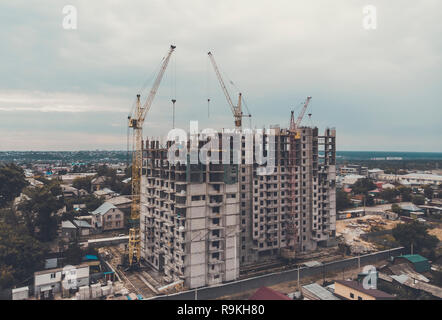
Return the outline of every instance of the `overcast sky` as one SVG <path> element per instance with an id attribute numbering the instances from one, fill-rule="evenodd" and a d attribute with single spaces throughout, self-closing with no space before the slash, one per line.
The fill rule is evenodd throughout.
<path id="1" fill-rule="evenodd" d="M 144 134 L 151 136 L 165 135 L 172 125 L 172 98 L 176 98 L 176 126 L 188 130 L 190 120 L 199 120 L 200 129 L 211 127 L 216 129 L 233 127 L 233 118 L 207 56 L 208 50 L 212 51 L 226 81 L 231 80 L 241 91 L 252 114 L 252 127 L 261 127 L 275 124 L 288 125 L 292 108 L 299 112 L 301 104 L 308 95 L 313 97 L 309 111 L 312 119 L 305 118 L 303 124 L 319 126 L 321 132 L 327 127 L 337 127 L 337 150 L 442 151 L 442 25 L 441 20 L 442 4 L 441 0 L 372 0 L 368 1 L 350 0 L 271 1 L 251 0 L 189 0 L 95 1 L 5 0 L 0 3 L 0 150 L 49 150 L 126 149 L 127 119 L 136 95 L 146 82 L 149 89 L 153 76 L 172 43 L 177 46 L 144 127 Z M 74 5 L 78 11 L 78 30 L 65 30 L 62 26 L 64 16 L 62 10 L 65 5 Z M 363 29 L 364 5 L 374 5 L 377 10 L 377 30 Z M 232 97 L 237 98 L 237 89 L 230 87 Z M 209 117 L 207 98 L 211 99 Z M 142 99 L 148 95 L 144 89 Z"/>

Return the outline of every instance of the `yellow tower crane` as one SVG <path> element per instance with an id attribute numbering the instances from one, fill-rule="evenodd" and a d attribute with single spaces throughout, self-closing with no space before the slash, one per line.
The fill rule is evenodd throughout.
<path id="1" fill-rule="evenodd" d="M 132 194 L 131 215 L 130 224 L 131 222 L 131 227 L 129 231 L 129 245 L 128 256 L 129 266 L 133 266 L 134 262 L 139 263 L 141 254 L 140 243 L 140 231 L 139 227 L 140 219 L 140 204 L 141 182 L 142 156 L 142 149 L 143 127 L 144 121 L 147 113 L 151 107 L 153 101 L 158 89 L 172 54 L 176 47 L 171 45 L 168 53 L 162 62 L 160 70 L 158 74 L 147 98 L 142 106 L 140 102 L 140 94 L 137 95 L 136 107 L 132 115 L 128 117 L 129 123 L 129 128 L 133 128 L 133 142 L 132 175 Z"/>
<path id="2" fill-rule="evenodd" d="M 208 51 L 208 55 L 215 71 L 222 89 L 232 111 L 234 117 L 235 123 L 235 128 L 240 129 L 242 128 L 242 117 L 251 117 L 251 115 L 250 114 L 246 115 L 243 114 L 242 109 L 242 95 L 243 94 L 239 93 L 238 104 L 235 106 L 230 96 L 223 80 L 221 74 L 215 61 L 212 53 Z"/>
<path id="3" fill-rule="evenodd" d="M 290 125 L 290 131 L 295 132 L 296 132 L 296 139 L 299 139 L 300 137 L 300 133 L 298 130 L 306 111 L 310 101 L 313 98 L 310 96 L 308 96 L 298 117 L 296 122 L 294 122 L 294 115 L 292 111 L 292 117 Z"/>

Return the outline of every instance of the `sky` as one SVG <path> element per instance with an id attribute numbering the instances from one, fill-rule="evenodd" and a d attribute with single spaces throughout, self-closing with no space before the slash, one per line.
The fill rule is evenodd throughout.
<path id="1" fill-rule="evenodd" d="M 125 150 L 127 141 L 127 119 L 138 92 L 144 102 L 160 64 L 172 44 L 177 46 L 144 125 L 144 136 L 165 136 L 172 126 L 172 98 L 176 99 L 176 127 L 189 130 L 189 121 L 197 120 L 200 128 L 233 128 L 233 118 L 206 52 L 213 53 L 234 101 L 240 91 L 252 115 L 251 126 L 257 128 L 277 124 L 285 127 L 289 125 L 291 109 L 298 113 L 307 96 L 313 96 L 303 124 L 317 126 L 322 131 L 329 126 L 337 129 L 337 150 L 407 151 L 442 152 L 442 25 L 440 21 L 442 2 L 438 0 L 334 0 L 295 1 L 291 0 L 174 0 L 88 1 L 84 0 L 56 1 L 5 0 L 0 3 L 0 150 Z M 67 5 L 73 5 L 77 11 L 77 29 L 65 29 L 62 24 L 67 15 L 62 9 Z M 368 15 L 362 10 L 367 4 L 376 8 L 376 28 L 367 30 L 363 24 Z M 243 124 L 250 125 L 249 118 Z"/>

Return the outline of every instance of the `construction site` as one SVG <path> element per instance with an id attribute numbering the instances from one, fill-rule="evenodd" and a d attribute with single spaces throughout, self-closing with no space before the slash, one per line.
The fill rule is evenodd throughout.
<path id="1" fill-rule="evenodd" d="M 322 275 L 324 283 L 328 275 L 336 277 L 336 270 L 344 270 L 348 259 L 374 253 L 390 247 L 391 230 L 401 221 L 390 218 L 383 207 L 377 212 L 365 213 L 351 219 L 353 213 L 340 214 L 337 221 L 336 206 L 336 129 L 326 127 L 321 134 L 317 127 L 301 125 L 312 99 L 310 95 L 305 99 L 298 117 L 292 110 L 287 127 L 273 125 L 261 130 L 243 127 L 243 117 L 251 118 L 250 110 L 243 112 L 243 96 L 239 92 L 237 103 L 233 100 L 211 51 L 208 56 L 233 117 L 233 128 L 213 130 L 209 133 L 193 131 L 189 133 L 174 129 L 175 122 L 166 138 L 148 138 L 149 133 L 143 133 L 143 126 L 171 57 L 177 47 L 171 46 L 161 65 L 149 94 L 145 100 L 138 94 L 133 112 L 129 118 L 129 126 L 132 130 L 132 196 L 128 242 L 117 245 L 101 246 L 100 255 L 118 278 L 119 293 L 108 295 L 107 299 L 146 299 L 257 279 L 263 276 L 293 271 L 300 267 L 317 269 L 316 276 L 306 271 L 307 281 L 315 280 L 322 265 L 335 264 L 333 273 Z M 275 288 L 286 293 L 300 286 L 299 273 L 297 282 L 290 278 L 278 284 Z M 248 296 L 247 289 L 242 294 L 222 297 L 228 299 Z M 348 269 L 349 275 L 358 272 L 359 266 Z M 171 99 L 174 107 L 177 99 Z"/>
<path id="2" fill-rule="evenodd" d="M 151 107 L 171 57 L 177 47 L 170 46 L 148 95 L 143 102 L 141 96 L 137 95 L 135 107 L 128 120 L 132 133 L 132 201 L 128 244 L 101 248 L 101 252 L 128 290 L 145 297 L 224 283 L 271 270 L 291 266 L 304 260 L 335 258 L 338 254 L 335 240 L 336 232 L 335 178 L 336 130 L 327 128 L 321 135 L 317 127 L 308 127 L 301 124 L 312 97 L 307 97 L 297 118 L 292 110 L 288 128 L 275 125 L 263 130 L 243 129 L 243 117 L 251 117 L 250 112 L 243 112 L 243 98 L 240 92 L 236 104 L 224 81 L 213 54 L 209 51 L 208 56 L 233 116 L 234 130 L 223 130 L 211 135 L 193 132 L 192 141 L 181 144 L 171 139 L 149 139 L 143 131 L 143 124 Z M 171 161 L 170 156 L 184 153 L 178 161 Z M 193 157 L 197 162 L 188 162 Z"/>

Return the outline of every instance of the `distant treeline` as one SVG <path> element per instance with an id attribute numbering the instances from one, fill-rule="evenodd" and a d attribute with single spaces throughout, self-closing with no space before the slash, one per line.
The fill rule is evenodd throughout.
<path id="1" fill-rule="evenodd" d="M 58 152 L 54 151 L 22 151 L 24 152 L 16 151 L 5 151 L 0 153 L 0 162 L 12 162 L 20 164 L 31 163 L 36 163 L 40 162 L 47 163 L 78 164 L 87 163 L 114 163 L 125 162 L 128 158 L 127 151 L 62 151 Z M 129 155 L 129 161 L 130 159 L 130 153 Z"/>
<path id="2" fill-rule="evenodd" d="M 442 160 L 341 160 L 337 159 L 338 164 L 357 164 L 368 167 L 369 169 L 378 168 L 383 170 L 387 173 L 398 173 L 403 170 L 423 170 L 421 171 L 429 170 L 433 170 L 442 169 Z"/>

